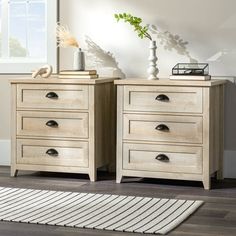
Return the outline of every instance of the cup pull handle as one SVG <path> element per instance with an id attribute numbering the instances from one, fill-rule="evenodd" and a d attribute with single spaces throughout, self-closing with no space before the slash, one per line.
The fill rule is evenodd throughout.
<path id="1" fill-rule="evenodd" d="M 169 101 L 169 97 L 168 96 L 164 94 L 161 94 L 157 96 L 156 99 L 157 100 L 163 102 L 168 102 Z"/>
<path id="2" fill-rule="evenodd" d="M 156 160 L 163 162 L 169 162 L 169 157 L 164 154 L 159 154 L 156 158 Z"/>
<path id="3" fill-rule="evenodd" d="M 54 92 L 50 92 L 46 94 L 46 97 L 50 99 L 58 99 L 58 95 Z"/>
<path id="4" fill-rule="evenodd" d="M 169 131 L 169 127 L 164 124 L 159 124 L 161 125 L 158 125 L 155 129 L 159 131 L 167 131 L 165 132 Z"/>
<path id="5" fill-rule="evenodd" d="M 58 151 L 54 149 L 49 149 L 46 151 L 46 155 L 47 154 L 50 156 L 57 157 L 58 155 Z"/>
<path id="6" fill-rule="evenodd" d="M 58 123 L 57 122 L 53 120 L 49 120 L 46 124 L 46 126 L 54 128 L 58 127 Z"/>

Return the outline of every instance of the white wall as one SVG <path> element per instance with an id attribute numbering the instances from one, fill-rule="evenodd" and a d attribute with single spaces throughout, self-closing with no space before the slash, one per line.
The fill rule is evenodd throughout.
<path id="1" fill-rule="evenodd" d="M 154 24 L 163 33 L 159 36 L 165 36 L 164 32 L 168 31 L 174 36 L 180 37 L 185 42 L 187 42 L 186 49 L 177 44 L 175 40 L 165 37 L 165 45 L 158 44 L 158 55 L 159 59 L 158 66 L 160 70 L 160 77 L 167 77 L 171 72 L 171 68 L 178 62 L 189 62 L 190 58 L 199 62 L 209 62 L 211 74 L 229 76 L 236 75 L 236 68 L 235 64 L 236 54 L 236 49 L 235 45 L 236 39 L 236 0 L 230 0 L 159 0 L 61 0 L 61 22 L 69 27 L 74 34 L 78 37 L 82 47 L 86 47 L 84 40 L 85 34 L 89 37 L 104 50 L 112 52 L 119 63 L 120 67 L 128 77 L 145 77 L 146 73 L 148 52 L 148 40 L 142 40 L 138 38 L 130 26 L 123 23 L 117 23 L 113 16 L 116 13 L 128 12 L 143 18 L 145 23 Z M 72 62 L 72 50 L 64 49 L 61 52 L 61 64 L 62 68 L 71 68 Z"/>

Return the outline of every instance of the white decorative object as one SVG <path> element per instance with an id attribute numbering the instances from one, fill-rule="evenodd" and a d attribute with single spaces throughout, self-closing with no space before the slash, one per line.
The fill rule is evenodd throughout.
<path id="1" fill-rule="evenodd" d="M 74 52 L 74 62 L 73 69 L 79 71 L 81 71 L 85 70 L 85 57 L 84 53 L 81 49 L 80 47 L 79 49 Z"/>
<path id="2" fill-rule="evenodd" d="M 157 75 L 159 72 L 159 71 L 156 65 L 157 59 L 158 59 L 156 55 L 156 51 L 157 47 L 156 45 L 156 41 L 152 41 L 154 40 L 150 41 L 150 47 L 149 45 L 150 50 L 150 54 L 148 59 L 149 61 L 149 67 L 147 71 L 149 76 L 148 75 L 148 80 L 153 80 L 158 79 Z"/>
<path id="3" fill-rule="evenodd" d="M 39 76 L 43 78 L 47 78 L 50 77 L 53 71 L 53 67 L 50 65 L 44 65 L 43 67 L 39 68 L 32 72 L 32 78 L 37 78 Z"/>

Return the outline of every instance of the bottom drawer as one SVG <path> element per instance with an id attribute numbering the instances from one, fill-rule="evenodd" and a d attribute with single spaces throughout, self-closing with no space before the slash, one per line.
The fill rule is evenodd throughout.
<path id="1" fill-rule="evenodd" d="M 37 140 L 17 139 L 17 163 L 20 164 L 45 165 L 62 166 L 89 167 L 88 156 L 88 142 L 68 141 L 63 141 L 41 140 Z"/>
<path id="2" fill-rule="evenodd" d="M 148 171 L 170 172 L 177 173 L 187 173 L 202 174 L 202 147 L 179 146 L 161 145 L 139 144 L 125 143 L 123 145 L 123 169 L 127 170 Z"/>

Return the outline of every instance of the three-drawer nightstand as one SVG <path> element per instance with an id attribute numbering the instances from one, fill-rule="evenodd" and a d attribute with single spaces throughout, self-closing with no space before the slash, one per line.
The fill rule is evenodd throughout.
<path id="1" fill-rule="evenodd" d="M 91 181 L 95 181 L 97 174 L 97 168 L 111 164 L 115 162 L 115 108 L 116 110 L 114 78 L 85 79 L 87 80 L 76 79 L 72 80 L 52 78 L 49 79 L 18 79 L 11 81 L 12 93 L 12 146 L 11 175 L 16 176 L 18 170 L 47 171 L 77 173 L 85 173 L 89 175 Z"/>
<path id="2" fill-rule="evenodd" d="M 222 178 L 223 146 L 224 85 L 225 80 L 197 81 L 149 80 L 134 79 L 116 80 L 117 90 L 117 183 L 121 182 L 123 176 L 131 176 L 155 178 L 177 179 L 202 181 L 205 189 L 210 189 L 210 181 L 211 175 L 216 174 L 218 178 Z"/>

